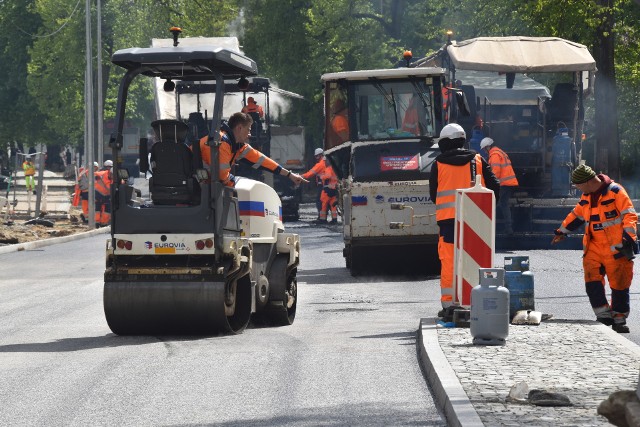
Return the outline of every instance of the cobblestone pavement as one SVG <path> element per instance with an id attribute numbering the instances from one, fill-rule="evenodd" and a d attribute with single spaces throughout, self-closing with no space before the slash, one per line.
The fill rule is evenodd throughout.
<path id="1" fill-rule="evenodd" d="M 593 321 L 553 320 L 545 321 L 538 326 L 510 325 L 505 346 L 485 346 L 473 345 L 469 328 L 445 328 L 436 326 L 435 319 L 422 319 L 420 329 L 421 361 L 431 385 L 443 404 L 454 408 L 444 409 L 450 425 L 521 426 L 609 426 L 608 420 L 597 414 L 597 406 L 613 392 L 621 390 L 635 390 L 638 384 L 640 363 L 640 347 L 605 326 Z M 541 389 L 566 395 L 574 405 L 566 407 L 545 407 L 522 403 L 507 402 L 506 398 L 512 386 L 521 381 L 527 382 L 529 390 Z M 463 393 L 456 393 L 456 386 L 461 386 Z M 468 402 L 459 397 L 466 395 Z"/>

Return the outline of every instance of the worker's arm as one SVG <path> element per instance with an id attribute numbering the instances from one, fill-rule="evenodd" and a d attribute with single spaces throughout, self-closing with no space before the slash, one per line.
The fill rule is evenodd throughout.
<path id="1" fill-rule="evenodd" d="M 436 200 L 438 183 L 438 162 L 434 161 L 431 166 L 429 182 L 429 192 L 431 201 L 435 204 Z"/>
<path id="2" fill-rule="evenodd" d="M 302 182 L 306 183 L 310 182 L 308 180 L 304 178 L 300 175 L 292 172 L 283 168 L 281 168 L 280 173 L 281 176 L 289 177 L 294 183 L 294 184 L 298 185 L 302 183 Z"/>
<path id="3" fill-rule="evenodd" d="M 558 229 L 554 231 L 554 236 L 551 242 L 551 244 L 555 244 L 558 243 L 566 238 L 566 234 L 563 233 Z"/>
<path id="4" fill-rule="evenodd" d="M 564 240 L 567 234 L 583 225 L 585 221 L 583 212 L 584 206 L 588 206 L 588 202 L 586 199 L 582 198 L 570 213 L 566 217 L 563 221 L 561 226 L 554 231 L 554 237 L 551 243 L 554 244 Z"/>
<path id="5" fill-rule="evenodd" d="M 276 162 L 267 156 L 252 147 L 248 144 L 245 144 L 238 155 L 238 159 L 249 162 L 253 168 L 267 170 L 275 174 L 288 177 L 297 185 L 303 182 L 309 182 L 299 175 L 283 168 Z"/>
<path id="6" fill-rule="evenodd" d="M 500 184 L 498 179 L 491 169 L 489 165 L 484 158 L 481 158 L 482 168 L 482 172 L 486 187 L 494 192 L 496 200 L 497 201 L 499 200 L 500 188 Z"/>

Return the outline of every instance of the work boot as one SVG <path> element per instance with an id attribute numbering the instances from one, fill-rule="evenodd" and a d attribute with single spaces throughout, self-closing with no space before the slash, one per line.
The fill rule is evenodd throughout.
<path id="1" fill-rule="evenodd" d="M 328 223 L 331 224 L 337 224 L 337 220 L 338 219 L 334 218 Z"/>
<path id="2" fill-rule="evenodd" d="M 312 221 L 313 224 L 319 224 L 317 225 L 323 224 L 327 224 L 327 220 L 325 219 L 317 219 Z"/>
<path id="3" fill-rule="evenodd" d="M 612 326 L 614 325 L 614 321 L 613 318 L 597 317 L 596 320 L 601 323 L 607 326 Z"/>
<path id="4" fill-rule="evenodd" d="M 456 309 L 461 308 L 457 306 L 450 306 L 448 307 L 444 308 L 437 313 L 437 314 L 440 319 L 441 317 L 444 322 L 449 322 L 453 321 L 453 314 Z"/>
<path id="5" fill-rule="evenodd" d="M 617 332 L 620 333 L 628 333 L 630 332 L 629 327 L 625 324 L 618 323 L 614 323 L 612 326 L 612 329 Z"/>

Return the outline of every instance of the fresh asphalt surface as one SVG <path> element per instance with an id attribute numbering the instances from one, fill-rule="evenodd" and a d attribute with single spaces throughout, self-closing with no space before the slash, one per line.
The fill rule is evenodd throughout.
<path id="1" fill-rule="evenodd" d="M 18 252 L 0 252 L 0 355 L 0 374 L 4 381 L 0 393 L 0 425 L 447 425 L 432 399 L 416 353 L 416 332 L 421 318 L 432 317 L 438 311 L 438 277 L 417 277 L 364 276 L 353 279 L 344 267 L 339 227 L 311 227 L 305 217 L 303 221 L 287 224 L 288 231 L 299 233 L 302 239 L 302 259 L 298 274 L 300 301 L 295 325 L 282 328 L 249 328 L 242 336 L 201 337 L 119 337 L 109 333 L 101 306 L 102 274 L 104 267 L 104 235 Z M 582 281 L 580 251 L 553 251 L 496 253 L 496 266 L 501 266 L 505 255 L 528 255 L 535 280 L 536 310 L 564 319 L 593 319 Z M 632 286 L 630 331 L 625 337 L 639 343 L 638 294 Z"/>
<path id="2" fill-rule="evenodd" d="M 437 309 L 437 282 L 393 277 L 352 278 L 345 269 L 341 251 L 341 238 L 337 231 L 301 222 L 288 227 L 302 236 L 302 262 L 298 272 L 299 302 L 296 321 L 292 326 L 251 328 L 237 336 L 193 337 L 117 337 L 109 331 L 102 309 L 102 274 L 104 270 L 105 234 L 31 250 L 0 253 L 0 358 L 0 425 L 59 425 L 70 426 L 107 425 L 140 426 L 175 425 L 300 426 L 335 425 L 410 425 L 445 426 L 417 360 L 416 332 L 420 317 Z"/>

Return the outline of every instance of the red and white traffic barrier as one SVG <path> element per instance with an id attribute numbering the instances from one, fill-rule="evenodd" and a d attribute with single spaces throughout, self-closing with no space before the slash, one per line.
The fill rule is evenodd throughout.
<path id="1" fill-rule="evenodd" d="M 496 204 L 494 192 L 481 185 L 481 177 L 477 174 L 475 186 L 465 189 L 456 189 L 456 207 L 454 243 L 454 304 L 469 307 L 471 303 L 471 291 L 479 282 L 479 268 L 493 268 L 495 253 L 495 220 Z"/>

